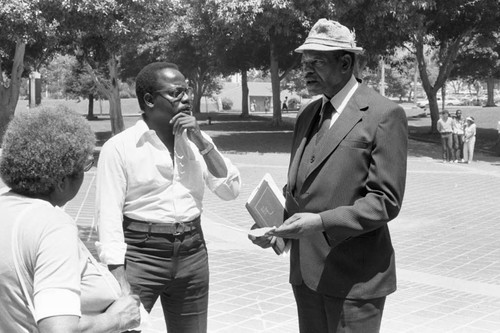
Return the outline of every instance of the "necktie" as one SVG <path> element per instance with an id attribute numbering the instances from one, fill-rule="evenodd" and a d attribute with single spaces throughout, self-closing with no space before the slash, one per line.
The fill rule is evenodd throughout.
<path id="1" fill-rule="evenodd" d="M 321 113 L 321 116 L 320 121 L 318 125 L 318 129 L 316 143 L 318 143 L 321 139 L 325 133 L 327 133 L 330 127 L 331 120 L 332 116 L 335 111 L 334 107 L 333 106 L 329 100 L 328 102 L 326 102 Z"/>

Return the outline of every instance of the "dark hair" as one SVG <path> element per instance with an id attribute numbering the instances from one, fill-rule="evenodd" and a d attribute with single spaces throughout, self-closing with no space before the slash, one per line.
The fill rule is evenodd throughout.
<path id="1" fill-rule="evenodd" d="M 155 62 L 147 65 L 140 71 L 136 78 L 136 94 L 139 104 L 141 110 L 145 112 L 145 106 L 144 97 L 146 93 L 152 93 L 157 89 L 156 84 L 157 76 L 157 72 L 158 72 L 166 68 L 170 68 L 178 70 L 178 66 L 172 63 L 166 62 Z"/>
<path id="2" fill-rule="evenodd" d="M 0 161 L 0 174 L 3 180 L 14 192 L 28 196 L 47 195 L 53 192 L 58 181 L 67 176 L 73 176 L 83 171 L 84 166 L 93 152 L 95 140 L 95 136 L 87 120 L 80 114 L 64 106 L 60 105 L 55 107 L 40 107 L 21 112 L 14 117 L 8 126 L 3 139 L 3 149 Z"/>

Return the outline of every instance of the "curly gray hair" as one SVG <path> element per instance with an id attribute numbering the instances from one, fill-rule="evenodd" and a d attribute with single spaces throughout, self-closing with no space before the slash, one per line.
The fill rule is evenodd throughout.
<path id="1" fill-rule="evenodd" d="M 20 113 L 14 117 L 8 126 L 3 139 L 2 150 L 0 161 L 0 175 L 3 180 L 14 192 L 29 196 L 47 195 L 53 192 L 57 183 L 63 178 L 83 172 L 84 167 L 93 152 L 95 141 L 95 136 L 88 122 L 79 114 L 63 105 L 55 107 L 41 107 Z"/>

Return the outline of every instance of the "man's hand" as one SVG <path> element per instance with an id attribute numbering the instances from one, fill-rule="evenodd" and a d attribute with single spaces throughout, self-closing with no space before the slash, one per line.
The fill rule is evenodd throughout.
<path id="1" fill-rule="evenodd" d="M 254 244 L 259 246 L 262 248 L 268 248 L 272 246 L 276 243 L 276 237 L 272 236 L 265 236 L 257 237 L 250 234 L 249 233 L 248 237 Z M 255 229 L 259 227 L 255 223 L 251 228 L 251 229 Z"/>
<path id="2" fill-rule="evenodd" d="M 131 294 L 131 287 L 126 276 L 124 265 L 108 265 L 108 268 L 117 280 L 119 282 L 122 292 L 123 295 L 127 295 Z"/>
<path id="3" fill-rule="evenodd" d="M 133 295 L 127 295 L 119 298 L 106 310 L 106 314 L 118 320 L 117 324 L 119 332 L 139 327 L 141 319 L 140 314 L 140 305 L 139 296 Z"/>
<path id="4" fill-rule="evenodd" d="M 198 140 L 199 141 L 203 140 L 200 130 L 199 126 L 196 119 L 190 112 L 186 111 L 182 111 L 177 113 L 170 121 L 171 124 L 173 124 L 173 134 L 175 135 L 182 134 L 183 130 L 187 130 L 188 138 L 196 144 Z"/>
<path id="5" fill-rule="evenodd" d="M 302 237 L 316 232 L 320 232 L 324 231 L 322 220 L 319 214 L 309 213 L 296 213 L 285 221 L 281 226 L 273 230 L 269 231 L 266 235 L 279 237 L 291 239 L 298 239 Z"/>

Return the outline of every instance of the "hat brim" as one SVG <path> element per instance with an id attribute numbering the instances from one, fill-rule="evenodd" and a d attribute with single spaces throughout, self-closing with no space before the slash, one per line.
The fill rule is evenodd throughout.
<path id="1" fill-rule="evenodd" d="M 296 48 L 295 52 L 299 53 L 303 53 L 305 51 L 324 51 L 322 52 L 331 51 L 344 51 L 351 52 L 356 54 L 360 54 L 364 52 L 364 50 L 360 47 L 351 48 L 330 46 L 316 43 L 306 43 Z"/>

